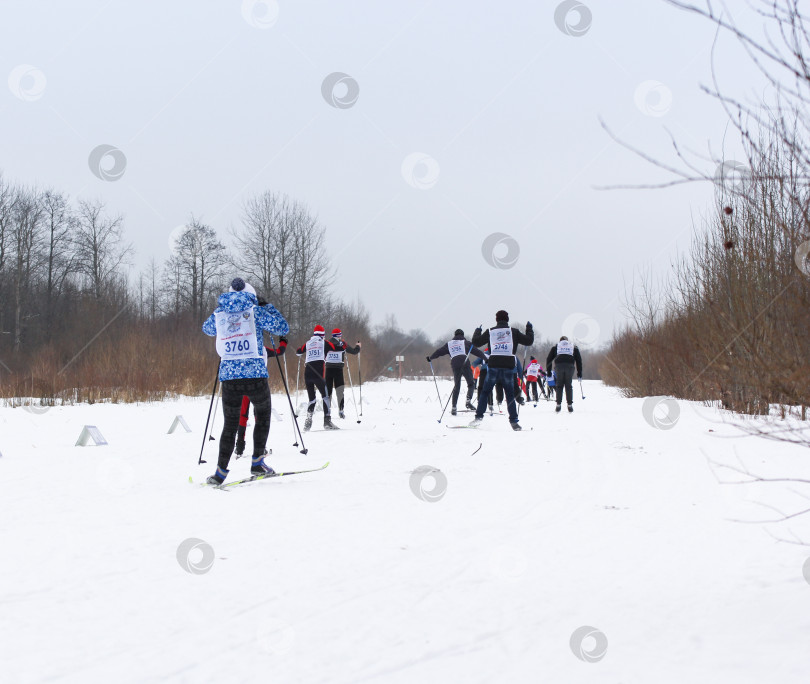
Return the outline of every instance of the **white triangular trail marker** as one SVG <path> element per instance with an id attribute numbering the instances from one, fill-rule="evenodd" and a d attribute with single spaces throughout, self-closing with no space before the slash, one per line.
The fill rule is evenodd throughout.
<path id="1" fill-rule="evenodd" d="M 192 432 L 182 415 L 176 415 L 169 429 L 167 434 L 173 434 L 179 426 L 182 426 L 186 433 Z"/>
<path id="2" fill-rule="evenodd" d="M 98 446 L 108 445 L 107 441 L 96 426 L 85 425 L 82 430 L 76 443 L 75 446 L 86 446 L 91 438 L 97 447 Z"/>

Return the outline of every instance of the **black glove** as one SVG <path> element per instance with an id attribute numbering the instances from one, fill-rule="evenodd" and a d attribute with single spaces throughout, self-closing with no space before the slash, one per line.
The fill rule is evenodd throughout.
<path id="1" fill-rule="evenodd" d="M 267 306 L 268 302 L 262 298 L 258 298 L 258 305 L 261 307 Z"/>
<path id="2" fill-rule="evenodd" d="M 526 325 L 526 329 L 529 330 L 529 329 L 533 329 L 533 327 L 531 323 L 527 321 Z"/>
<path id="3" fill-rule="evenodd" d="M 479 328 L 476 328 L 473 335 L 475 337 L 480 336 L 482 332 L 482 330 L 479 326 Z"/>
<path id="4" fill-rule="evenodd" d="M 582 374 L 581 373 L 577 373 L 577 378 L 580 379 L 582 378 Z"/>
<path id="5" fill-rule="evenodd" d="M 426 356 L 426 361 L 427 359 L 428 363 L 432 363 L 432 361 L 430 357 L 431 356 Z"/>

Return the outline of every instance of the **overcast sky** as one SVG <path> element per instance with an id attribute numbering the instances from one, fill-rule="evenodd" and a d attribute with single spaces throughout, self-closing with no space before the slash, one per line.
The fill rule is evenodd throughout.
<path id="1" fill-rule="evenodd" d="M 542 336 L 558 336 L 584 315 L 573 334 L 588 343 L 605 343 L 621 320 L 621 294 L 637 270 L 649 267 L 664 276 L 674 256 L 688 245 L 693 218 L 712 210 L 714 188 L 705 183 L 664 190 L 598 190 L 597 186 L 667 180 L 668 176 L 613 142 L 601 127 L 600 117 L 624 140 L 665 161 L 673 161 L 667 129 L 684 145 L 701 153 L 722 149 L 728 130 L 723 110 L 698 87 L 711 81 L 712 26 L 659 0 L 586 0 L 584 9 L 565 13 L 557 0 L 492 3 L 475 0 L 224 2 L 216 0 L 4 1 L 0 7 L 0 59 L 9 84 L 0 94 L 0 167 L 10 179 L 61 189 L 75 198 L 102 198 L 113 212 L 125 214 L 127 236 L 137 249 L 135 272 L 169 256 L 169 235 L 194 212 L 227 239 L 244 199 L 269 188 L 305 202 L 327 228 L 327 246 L 337 273 L 335 294 L 364 302 L 376 323 L 392 312 L 403 329 L 423 328 L 431 335 L 493 323 L 495 311 L 505 307 L 516 321 L 531 320 Z M 719 72 L 727 89 L 743 93 L 753 83 L 751 66 L 727 38 L 717 46 Z M 733 139 L 725 140 L 728 157 L 736 150 Z"/>

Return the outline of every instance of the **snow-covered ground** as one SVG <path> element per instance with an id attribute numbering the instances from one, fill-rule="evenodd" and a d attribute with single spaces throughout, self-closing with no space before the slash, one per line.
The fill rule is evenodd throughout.
<path id="1" fill-rule="evenodd" d="M 209 402 L 204 398 L 145 405 L 100 405 L 54 408 L 43 413 L 0 408 L 0 679 L 4 682 L 364 682 L 517 683 L 806 682 L 810 676 L 810 585 L 802 573 L 810 548 L 776 541 L 773 536 L 810 541 L 810 515 L 775 525 L 737 523 L 780 515 L 754 503 L 767 502 L 789 513 L 809 507 L 798 484 L 722 485 L 741 476 L 710 463 L 744 464 L 759 475 L 810 477 L 807 449 L 744 437 L 715 410 L 681 401 L 679 421 L 670 430 L 649 426 L 641 400 L 629 400 L 596 382 L 585 382 L 586 401 L 576 398 L 576 413 L 555 415 L 550 402 L 521 409 L 522 433 L 512 433 L 504 416 L 487 417 L 479 430 L 450 430 L 436 422 L 440 411 L 433 382 L 365 384 L 362 423 L 356 424 L 350 396 L 342 431 L 305 434 L 309 455 L 299 455 L 282 397 L 273 399 L 281 420 L 272 422 L 270 465 L 286 470 L 332 463 L 323 472 L 259 482 L 225 492 L 193 485 L 214 470 L 216 442 L 206 442 L 207 465 L 196 466 Z M 73 446 L 84 424 L 97 425 L 109 446 Z M 436 490 L 436 502 L 419 499 L 419 465 L 441 470 L 420 480 L 426 495 Z M 184 416 L 193 432 L 165 434 L 177 414 Z M 231 480 L 247 474 L 248 460 L 232 461 Z M 443 423 L 459 424 L 472 418 L 464 413 Z"/>

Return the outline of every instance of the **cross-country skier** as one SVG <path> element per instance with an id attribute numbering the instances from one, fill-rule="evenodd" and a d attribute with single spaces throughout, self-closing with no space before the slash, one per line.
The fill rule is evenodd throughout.
<path id="1" fill-rule="evenodd" d="M 536 404 L 538 401 L 538 377 L 540 377 L 540 365 L 534 356 L 531 356 L 529 364 L 526 369 L 526 383 L 525 390 L 527 400 L 531 400 L 530 393 L 533 393 L 533 400 Z"/>
<path id="2" fill-rule="evenodd" d="M 480 424 L 483 418 L 487 402 L 486 397 L 490 390 L 500 381 L 504 387 L 510 423 L 514 430 L 522 430 L 518 422 L 518 417 L 515 399 L 515 389 L 517 358 L 516 353 L 518 345 L 531 346 L 535 339 L 532 324 L 527 321 L 525 334 L 509 326 L 509 314 L 504 310 L 500 310 L 495 314 L 496 326 L 483 332 L 480 328 L 475 330 L 471 343 L 479 347 L 489 343 L 490 353 L 487 361 L 488 369 L 485 384 L 479 399 L 475 417 L 470 425 L 475 426 Z"/>
<path id="3" fill-rule="evenodd" d="M 356 355 L 361 352 L 361 343 L 358 341 L 355 347 L 349 347 L 342 338 L 342 331 L 335 327 L 332 331 L 332 337 L 329 341 L 336 348 L 326 352 L 325 367 L 325 379 L 327 394 L 331 402 L 332 391 L 334 387 L 338 403 L 339 417 L 345 420 L 344 405 L 344 387 L 345 383 L 343 373 L 345 353 Z"/>
<path id="4" fill-rule="evenodd" d="M 457 406 L 462 376 L 467 382 L 466 408 L 470 411 L 475 409 L 471 401 L 474 390 L 474 379 L 468 355 L 473 355 L 483 360 L 487 359 L 485 354 L 473 345 L 465 337 L 462 329 L 456 329 L 453 338 L 433 352 L 430 356 L 426 357 L 428 362 L 445 355 L 449 354 L 454 378 L 454 385 L 451 402 L 451 415 L 457 415 Z"/>
<path id="5" fill-rule="evenodd" d="M 325 378 L 325 359 L 328 352 L 341 351 L 329 341 L 325 340 L 325 328 L 321 325 L 316 325 L 311 338 L 295 351 L 298 357 L 305 356 L 305 372 L 304 379 L 309 401 L 304 428 L 307 432 L 311 427 L 316 404 L 316 386 L 322 397 L 324 415 L 324 429 L 340 429 L 331 421 L 330 402 L 326 389 Z"/>
<path id="6" fill-rule="evenodd" d="M 555 412 L 559 413 L 561 409 L 562 397 L 564 388 L 569 413 L 573 412 L 573 393 L 572 382 L 576 365 L 576 377 L 582 379 L 582 359 L 578 347 L 570 342 L 567 337 L 563 335 L 558 343 L 550 349 L 545 365 L 549 373 L 554 362 L 556 397 L 556 405 Z"/>
<path id="7" fill-rule="evenodd" d="M 248 420 L 250 401 L 249 396 L 243 396 L 240 413 L 239 425 L 236 442 L 235 453 L 238 457 L 242 455 L 246 446 L 245 439 L 246 428 Z M 265 363 L 267 363 L 267 359 L 283 355 L 285 352 L 288 341 L 286 337 L 281 336 L 279 342 L 279 347 L 275 349 L 264 346 L 265 354 L 264 352 Z M 266 302 L 259 300 L 259 306 L 266 306 Z"/>
<path id="8" fill-rule="evenodd" d="M 219 376 L 222 389 L 222 404 L 224 424 L 220 439 L 217 470 L 208 480 L 208 484 L 221 484 L 228 475 L 228 467 L 238 429 L 242 397 L 247 396 L 254 405 L 255 425 L 253 433 L 253 450 L 251 473 L 260 474 L 275 472 L 264 461 L 265 449 L 270 426 L 270 396 L 267 365 L 262 353 L 264 331 L 281 336 L 289 333 L 289 325 L 282 315 L 270 304 L 260 307 L 254 289 L 238 276 L 231 283 L 230 291 L 220 295 L 217 307 L 202 327 L 204 333 L 216 338 L 216 349 L 221 358 Z"/>

